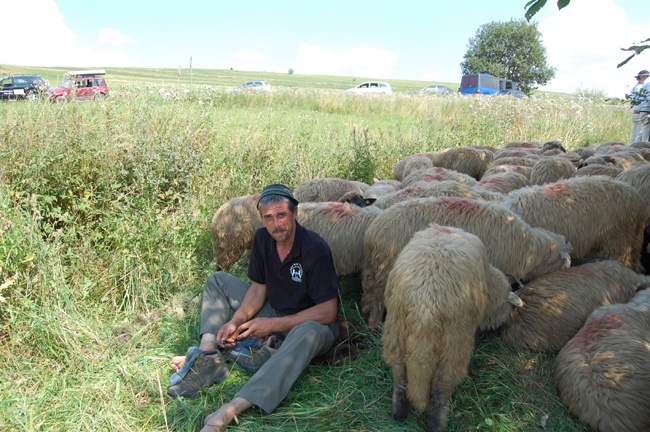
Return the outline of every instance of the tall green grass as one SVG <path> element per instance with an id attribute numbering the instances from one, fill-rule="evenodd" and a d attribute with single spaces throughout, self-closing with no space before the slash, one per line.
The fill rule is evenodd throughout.
<path id="1" fill-rule="evenodd" d="M 0 384 L 0 430 L 69 431 L 197 430 L 207 414 L 232 397 L 248 375 L 235 368 L 228 380 L 192 400 L 171 400 L 165 395 L 172 357 L 197 344 L 200 297 L 205 280 L 213 271 L 209 224 L 214 211 L 229 198 L 260 191 L 265 184 L 282 181 L 293 187 L 312 177 L 341 177 L 369 182 L 391 176 L 394 163 L 413 153 L 471 144 L 501 146 L 510 141 L 560 139 L 569 148 L 613 140 L 626 141 L 631 124 L 625 107 L 543 96 L 522 100 L 499 98 L 425 97 L 399 93 L 393 97 L 358 97 L 331 90 L 280 88 L 270 94 L 243 94 L 197 86 L 191 93 L 171 91 L 163 97 L 153 87 L 116 91 L 116 96 L 97 103 L 3 103 L 0 107 Z M 381 344 L 376 335 L 368 334 L 369 348 L 343 366 L 311 366 L 276 413 L 268 417 L 253 409 L 241 417 L 238 430 L 364 431 L 417 430 L 424 427 L 424 418 L 413 413 L 403 425 L 391 420 L 391 372 L 381 358 Z M 561 407 L 549 376 L 554 356 L 515 351 L 491 333 L 478 342 L 468 377 L 455 392 L 449 430 L 535 431 L 547 415 L 546 430 L 589 430 Z M 360 319 L 357 306 L 361 290 L 358 278 L 344 278 L 344 311 Z M 232 271 L 245 279 L 246 263 L 243 259 Z"/>

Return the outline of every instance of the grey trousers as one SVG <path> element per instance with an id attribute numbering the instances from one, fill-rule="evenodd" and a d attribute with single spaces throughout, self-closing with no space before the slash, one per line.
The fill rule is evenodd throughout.
<path id="1" fill-rule="evenodd" d="M 287 333 L 277 335 L 285 339 L 277 352 L 258 370 L 236 395 L 249 401 L 263 410 L 267 414 L 273 412 L 286 396 L 294 383 L 313 358 L 326 352 L 330 349 L 338 336 L 338 326 L 336 322 L 327 326 L 313 321 L 308 321 L 297 326 Z M 233 312 L 238 309 L 250 285 L 243 281 L 225 272 L 218 272 L 208 277 L 202 301 L 200 334 L 208 333 L 217 334 L 219 329 L 229 320 Z M 283 316 L 280 312 L 274 309 L 267 301 L 256 316 L 273 318 Z"/>

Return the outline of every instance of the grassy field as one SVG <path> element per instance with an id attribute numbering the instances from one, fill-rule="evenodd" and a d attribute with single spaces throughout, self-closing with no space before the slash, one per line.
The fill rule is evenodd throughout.
<path id="1" fill-rule="evenodd" d="M 174 90 L 175 70 L 115 69 L 107 77 L 116 96 L 101 102 L 60 104 L 16 102 L 0 103 L 0 364 L 0 430 L 53 431 L 198 431 L 205 416 L 234 395 L 249 375 L 234 367 L 229 379 L 191 400 L 173 400 L 166 396 L 171 357 L 185 352 L 189 345 L 197 345 L 200 296 L 206 279 L 217 267 L 212 261 L 209 225 L 215 210 L 229 198 L 260 191 L 265 184 L 282 181 L 293 187 L 312 177 L 341 177 L 369 182 L 391 177 L 393 164 L 412 153 L 471 144 L 501 146 L 511 141 L 560 139 L 568 149 L 609 140 L 627 141 L 631 123 L 627 107 L 598 102 L 581 103 L 571 97 L 540 94 L 529 99 L 414 96 L 410 92 L 429 83 L 394 82 L 397 94 L 391 97 L 357 97 L 340 91 L 362 79 L 251 74 L 233 71 L 195 71 L 196 82 L 191 92 Z M 483 335 L 477 342 L 468 377 L 454 393 L 449 430 L 534 431 L 586 431 L 590 429 L 568 414 L 557 398 L 551 375 L 553 355 L 519 351 L 504 344 L 496 333 Z M 233 431 L 421 431 L 426 420 L 413 412 L 404 424 L 391 420 L 392 378 L 381 356 L 380 339 L 368 333 L 369 347 L 356 359 L 341 366 L 310 366 L 278 410 L 270 417 L 254 409 L 245 414 Z M 361 290 L 359 278 L 342 279 L 344 313 L 357 319 Z M 226 93 L 226 87 L 257 77 L 270 80 L 277 90 L 269 94 Z M 40 73 L 51 80 L 66 69 L 23 68 L 20 72 Z M 245 279 L 246 263 L 243 258 L 232 271 Z M 165 96 L 157 93 L 163 83 L 172 89 Z"/>

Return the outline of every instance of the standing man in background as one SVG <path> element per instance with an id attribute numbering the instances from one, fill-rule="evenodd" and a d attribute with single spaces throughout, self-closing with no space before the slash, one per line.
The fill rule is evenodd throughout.
<path id="1" fill-rule="evenodd" d="M 647 80 L 650 75 L 649 70 L 642 70 L 636 75 L 637 83 L 633 88 L 629 97 L 633 113 L 632 122 L 633 120 L 633 126 L 630 144 L 639 141 L 650 141 L 650 81 Z"/>

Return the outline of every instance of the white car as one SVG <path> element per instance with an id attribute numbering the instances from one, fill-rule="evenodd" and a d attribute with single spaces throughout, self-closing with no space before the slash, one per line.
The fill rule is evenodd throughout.
<path id="1" fill-rule="evenodd" d="M 271 92 L 273 89 L 270 83 L 266 81 L 249 81 L 239 86 L 228 89 L 228 92 L 249 91 L 251 90 L 256 91 L 262 91 Z"/>
<path id="2" fill-rule="evenodd" d="M 389 83 L 384 82 L 364 82 L 355 87 L 351 88 L 345 90 L 345 92 L 351 93 L 362 94 L 392 94 L 393 91 Z"/>

